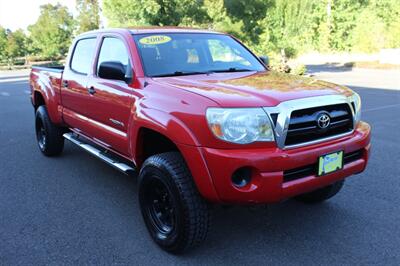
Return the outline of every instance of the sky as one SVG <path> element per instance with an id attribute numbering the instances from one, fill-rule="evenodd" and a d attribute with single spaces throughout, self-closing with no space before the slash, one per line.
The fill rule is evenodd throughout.
<path id="1" fill-rule="evenodd" d="M 44 4 L 55 4 L 59 3 L 63 5 L 68 7 L 69 11 L 75 16 L 76 15 L 75 4 L 75 0 L 0 0 L 0 25 L 13 31 L 20 28 L 26 30 L 27 26 L 35 23 L 40 14 L 40 6 Z"/>

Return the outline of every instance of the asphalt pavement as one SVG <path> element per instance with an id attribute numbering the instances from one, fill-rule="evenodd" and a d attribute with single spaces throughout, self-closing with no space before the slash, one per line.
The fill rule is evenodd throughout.
<path id="1" fill-rule="evenodd" d="M 364 173 L 349 178 L 344 188 L 337 196 L 325 203 L 317 205 L 307 205 L 291 200 L 263 208 L 250 209 L 245 207 L 215 208 L 212 229 L 207 240 L 202 246 L 183 256 L 174 256 L 161 251 L 149 238 L 139 210 L 136 179 L 122 174 L 66 141 L 65 152 L 59 158 L 49 158 L 42 156 L 37 147 L 34 134 L 34 116 L 29 97 L 29 86 L 26 79 L 19 77 L 8 78 L 3 75 L 0 80 L 0 265 L 68 265 L 97 264 L 104 265 L 117 264 L 128 265 L 308 265 L 400 265 L 400 83 L 381 86 L 376 77 L 368 83 L 369 75 L 365 76 L 360 85 L 349 76 L 346 80 L 341 79 L 340 71 L 332 74 L 324 69 L 325 78 L 330 80 L 348 81 L 363 99 L 363 119 L 371 124 L 373 131 L 371 160 L 367 169 Z M 383 84 L 392 78 L 390 72 L 378 72 Z M 316 67 L 312 72 L 318 77 L 320 71 Z"/>

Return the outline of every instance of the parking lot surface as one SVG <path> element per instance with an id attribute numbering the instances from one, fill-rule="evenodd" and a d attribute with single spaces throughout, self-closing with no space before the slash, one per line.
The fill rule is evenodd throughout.
<path id="1" fill-rule="evenodd" d="M 118 172 L 102 162 L 67 142 L 63 155 L 57 158 L 47 158 L 41 155 L 36 145 L 34 131 L 34 114 L 29 98 L 29 86 L 27 80 L 20 77 L 7 78 L 4 74 L 0 79 L 0 265 L 87 264 L 174 265 L 180 264 L 203 265 L 354 265 L 400 265 L 400 84 L 395 80 L 386 85 L 393 78 L 390 73 L 379 72 L 369 84 L 368 77 L 353 79 L 349 73 L 343 74 L 326 69 L 312 68 L 312 73 L 325 79 L 351 85 L 361 95 L 363 102 L 363 119 L 370 123 L 373 129 L 372 154 L 369 166 L 364 173 L 349 178 L 341 192 L 328 202 L 317 205 L 307 205 L 291 200 L 262 208 L 249 209 L 245 207 L 215 208 L 212 229 L 207 240 L 202 246 L 183 256 L 173 256 L 162 251 L 151 241 L 141 217 L 138 204 L 136 180 Z"/>

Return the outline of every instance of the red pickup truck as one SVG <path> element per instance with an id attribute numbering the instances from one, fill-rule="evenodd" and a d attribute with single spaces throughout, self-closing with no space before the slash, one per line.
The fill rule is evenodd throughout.
<path id="1" fill-rule="evenodd" d="M 138 196 L 143 217 L 150 234 L 156 243 L 169 252 L 180 253 L 205 239 L 210 224 L 209 207 L 212 203 L 235 204 L 254 204 L 275 202 L 294 197 L 300 201 L 312 203 L 324 201 L 339 192 L 346 177 L 362 172 L 367 164 L 370 145 L 370 126 L 360 120 L 362 102 L 357 94 L 346 87 L 308 78 L 273 72 L 268 69 L 265 57 L 257 57 L 237 39 L 229 35 L 205 30 L 174 28 L 139 28 L 102 30 L 85 33 L 75 38 L 64 67 L 33 67 L 30 75 L 31 97 L 36 116 L 35 123 L 38 146 L 45 156 L 55 156 L 61 153 L 66 139 L 127 174 L 138 175 Z"/>

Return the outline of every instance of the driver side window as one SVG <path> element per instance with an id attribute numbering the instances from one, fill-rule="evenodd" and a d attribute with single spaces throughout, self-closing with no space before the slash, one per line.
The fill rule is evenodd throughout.
<path id="1" fill-rule="evenodd" d="M 130 65 L 129 56 L 126 48 L 122 40 L 119 39 L 114 37 L 107 37 L 103 39 L 97 64 L 97 75 L 99 70 L 99 66 L 104 62 L 120 62 L 124 67 L 127 74 L 131 67 Z"/>

